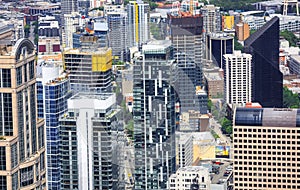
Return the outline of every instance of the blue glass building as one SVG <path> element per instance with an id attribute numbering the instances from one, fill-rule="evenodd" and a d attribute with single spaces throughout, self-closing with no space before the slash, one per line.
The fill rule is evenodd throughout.
<path id="1" fill-rule="evenodd" d="M 72 95 L 70 88 L 70 84 L 67 75 L 63 75 L 59 76 L 59 66 L 54 64 L 44 64 L 42 67 L 42 73 L 37 83 L 38 117 L 42 117 L 45 119 L 46 135 L 47 171 L 48 189 L 55 190 L 60 190 L 60 177 L 59 138 L 59 117 L 63 115 L 67 110 L 67 101 Z"/>

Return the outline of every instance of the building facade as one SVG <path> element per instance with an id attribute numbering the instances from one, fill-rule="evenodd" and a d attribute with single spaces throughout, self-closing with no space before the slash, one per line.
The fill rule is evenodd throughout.
<path id="1" fill-rule="evenodd" d="M 239 190 L 266 189 L 299 189 L 300 187 L 299 178 L 300 162 L 299 141 L 300 128 L 299 117 L 300 119 L 299 110 L 295 109 L 263 108 L 237 108 L 234 117 L 233 134 L 234 156 L 234 177 L 233 181 L 234 185 L 234 189 Z"/>
<path id="2" fill-rule="evenodd" d="M 53 63 L 46 63 L 42 65 L 42 75 L 37 80 L 37 86 L 38 108 L 43 113 L 38 113 L 38 117 L 42 117 L 45 121 L 46 135 L 46 139 L 47 171 L 47 175 L 48 189 L 59 190 L 61 181 L 60 178 L 60 168 L 59 145 L 59 119 L 67 110 L 67 100 L 71 97 L 72 93 L 71 93 L 69 80 L 67 74 L 60 74 L 60 65 Z"/>
<path id="3" fill-rule="evenodd" d="M 112 52 L 111 48 L 97 48 L 97 37 L 93 36 L 82 36 L 81 43 L 81 48 L 77 49 L 69 49 L 65 51 L 63 56 L 65 68 L 69 73 L 71 88 L 74 92 L 93 91 L 97 92 L 111 91 L 111 83 L 112 61 Z"/>
<path id="4" fill-rule="evenodd" d="M 114 60 L 126 61 L 127 41 L 128 41 L 127 36 L 127 13 L 124 11 L 120 11 L 118 12 L 108 12 L 107 15 L 107 20 L 109 31 L 109 36 L 110 40 L 109 41 L 109 45 L 112 49 L 112 53 Z"/>
<path id="5" fill-rule="evenodd" d="M 189 133 L 180 132 L 176 132 L 176 140 L 177 144 L 176 151 L 176 162 L 177 168 L 182 168 L 187 166 L 191 166 L 193 163 L 193 136 Z"/>
<path id="6" fill-rule="evenodd" d="M 95 94 L 79 93 L 68 100 L 68 113 L 60 118 L 60 139 L 61 171 L 61 189 L 98 189 L 117 190 L 122 187 L 118 184 L 122 182 L 119 173 L 119 167 L 122 167 L 122 162 L 118 162 L 112 155 L 116 155 L 114 148 L 114 141 L 116 141 L 111 134 L 114 126 L 119 124 L 119 120 L 120 109 L 114 107 L 116 103 L 115 96 L 114 94 Z"/>
<path id="7" fill-rule="evenodd" d="M 35 52 L 33 43 L 27 39 L 20 39 L 13 45 L 0 45 L 0 134 L 1 138 L 0 143 L 0 189 L 6 190 L 21 189 L 46 189 L 45 145 L 44 120 L 37 119 L 36 92 L 35 83 L 36 85 L 35 70 Z"/>
<path id="8" fill-rule="evenodd" d="M 135 167 L 134 177 L 135 177 L 135 190 L 154 189 L 167 189 L 167 184 L 169 176 L 176 171 L 175 138 L 176 121 L 175 104 L 176 98 L 175 94 L 173 73 L 173 50 L 170 41 L 153 41 L 142 47 L 142 54 L 134 59 L 133 72 L 133 109 L 134 127 Z"/>
<path id="9" fill-rule="evenodd" d="M 252 65 L 253 63 L 252 72 L 252 86 L 253 84 L 252 92 L 252 102 L 258 102 L 264 107 L 282 107 L 283 100 L 282 93 L 283 95 L 282 88 L 283 76 L 279 69 L 279 17 L 274 17 L 262 27 L 245 40 L 244 52 L 252 55 Z"/>
<path id="10" fill-rule="evenodd" d="M 241 51 L 234 51 L 233 54 L 225 54 L 224 57 L 223 67 L 224 71 L 224 76 L 225 102 L 228 104 L 244 104 L 252 101 L 252 56 L 249 54 L 242 54 Z"/>
<path id="11" fill-rule="evenodd" d="M 179 168 L 176 173 L 177 174 L 173 174 L 170 178 L 169 183 L 170 181 L 170 185 L 169 189 L 172 190 L 189 190 L 193 189 L 202 190 L 207 190 L 211 189 L 210 186 L 211 182 L 210 179 L 210 175 L 208 170 L 209 169 L 202 166 L 185 166 L 187 167 Z"/>
<path id="12" fill-rule="evenodd" d="M 150 20 L 150 13 L 149 15 L 150 9 L 149 4 L 147 4 L 142 1 L 130 1 L 127 6 L 128 22 L 128 46 L 130 47 L 137 46 L 141 46 L 141 45 L 146 43 L 150 38 L 150 30 L 149 26 Z"/>
<path id="13" fill-rule="evenodd" d="M 210 61 L 216 66 L 220 68 L 222 68 L 223 62 L 223 55 L 228 54 L 232 54 L 234 50 L 234 37 L 226 33 L 211 33 L 206 36 L 206 59 Z"/>

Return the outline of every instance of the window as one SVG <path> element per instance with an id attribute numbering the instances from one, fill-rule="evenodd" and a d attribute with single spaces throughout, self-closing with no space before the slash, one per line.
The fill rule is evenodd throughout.
<path id="1" fill-rule="evenodd" d="M 0 189 L 3 190 L 7 190 L 7 180 L 6 176 L 0 176 Z"/>
<path id="2" fill-rule="evenodd" d="M 1 146 L 0 149 L 0 170 L 6 170 L 6 155 L 5 146 Z"/>
<path id="3" fill-rule="evenodd" d="M 35 69 L 34 60 L 30 62 L 29 65 L 29 80 L 33 79 L 35 76 Z"/>
<path id="4" fill-rule="evenodd" d="M 21 183 L 21 187 L 27 186 L 33 184 L 34 180 L 33 166 L 29 166 L 29 167 L 21 169 L 21 176 L 20 174 L 21 178 L 20 183 Z"/>
<path id="5" fill-rule="evenodd" d="M 17 147 L 17 143 L 16 143 L 12 145 L 11 148 L 11 155 L 12 159 L 11 157 L 11 162 L 12 168 L 15 168 L 18 164 L 18 154 Z"/>
<path id="6" fill-rule="evenodd" d="M 17 83 L 17 87 L 18 86 L 22 84 L 22 76 L 23 78 L 22 73 L 22 67 L 18 67 L 16 70 L 16 75 L 17 81 L 16 79 Z"/>
<path id="7" fill-rule="evenodd" d="M 11 70 L 9 69 L 0 69 L 0 87 L 9 88 L 11 87 Z"/>

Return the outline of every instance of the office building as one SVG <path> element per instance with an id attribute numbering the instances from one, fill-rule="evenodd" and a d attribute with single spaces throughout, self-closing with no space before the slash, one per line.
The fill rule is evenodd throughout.
<path id="1" fill-rule="evenodd" d="M 204 33 L 207 34 L 211 33 L 212 32 L 217 32 L 221 31 L 221 20 L 220 7 L 216 7 L 213 5 L 207 5 L 201 8 L 201 12 L 203 16 L 203 25 Z"/>
<path id="2" fill-rule="evenodd" d="M 245 40 L 244 52 L 252 55 L 252 61 L 253 67 L 252 74 L 252 98 L 252 102 L 258 102 L 264 107 L 282 107 L 283 98 L 282 95 L 282 83 L 283 79 L 282 74 L 279 69 L 279 17 L 274 17 L 262 27 Z"/>
<path id="3" fill-rule="evenodd" d="M 193 189 L 202 190 L 211 190 L 210 185 L 211 183 L 210 176 L 208 168 L 206 168 L 202 166 L 185 166 L 187 167 L 179 168 L 176 173 L 177 174 L 172 174 L 169 180 L 170 184 L 169 190 L 189 190 Z"/>
<path id="4" fill-rule="evenodd" d="M 127 44 L 128 39 L 127 38 L 127 13 L 123 10 L 124 11 L 114 12 L 108 12 L 107 15 L 107 20 L 109 31 L 109 39 L 110 37 L 109 43 L 109 47 L 113 48 L 112 49 L 112 53 L 114 61 L 115 60 L 125 61 L 126 60 Z"/>
<path id="5" fill-rule="evenodd" d="M 67 101 L 71 96 L 70 85 L 69 80 L 67 75 L 61 73 L 61 65 L 53 62 L 45 62 L 41 67 L 41 72 L 37 79 L 37 84 L 38 110 L 38 117 L 41 117 L 45 119 L 46 137 L 47 146 L 46 144 L 47 166 L 47 175 L 48 189 L 59 190 L 61 181 L 60 178 L 60 172 L 59 143 L 59 117 L 63 115 L 67 110 Z"/>
<path id="6" fill-rule="evenodd" d="M 264 108 L 236 108 L 234 116 L 233 134 L 234 156 L 234 177 L 233 181 L 234 185 L 234 189 L 239 190 L 268 189 L 299 189 L 300 187 L 299 179 L 300 161 L 299 143 L 298 139 L 300 134 L 299 125 L 300 111 L 296 109 Z"/>
<path id="7" fill-rule="evenodd" d="M 234 50 L 234 37 L 226 33 L 211 33 L 206 36 L 206 59 L 212 61 L 212 63 L 216 66 L 220 68 L 222 68 L 223 62 L 223 55 L 228 54 L 232 54 Z"/>
<path id="8" fill-rule="evenodd" d="M 250 29 L 248 24 L 243 22 L 239 22 L 241 23 L 236 24 L 236 34 L 237 40 L 242 41 L 246 40 L 250 35 Z"/>
<path id="9" fill-rule="evenodd" d="M 107 20 L 103 18 L 97 18 L 96 18 L 94 23 L 93 21 L 93 27 L 94 35 L 98 37 L 98 41 L 99 47 L 108 47 L 110 38 L 109 37 L 108 35 L 109 31 Z"/>
<path id="10" fill-rule="evenodd" d="M 87 35 L 89 36 L 81 36 L 81 49 L 65 49 L 63 57 L 66 71 L 68 71 L 70 80 L 71 88 L 74 92 L 93 91 L 99 92 L 110 91 L 111 89 L 111 80 L 112 58 L 112 52 L 111 48 L 98 48 L 97 37 Z"/>
<path id="11" fill-rule="evenodd" d="M 177 143 L 176 152 L 176 162 L 177 168 L 182 168 L 187 166 L 191 166 L 193 163 L 193 136 L 189 133 L 180 132 L 176 132 L 176 145 Z"/>
<path id="12" fill-rule="evenodd" d="M 182 113 L 189 110 L 201 110 L 201 112 L 206 113 L 207 111 L 207 102 L 205 102 L 205 96 L 203 101 L 203 96 L 197 94 L 197 90 L 203 86 L 202 63 L 202 37 L 203 21 L 201 15 L 198 14 L 194 15 L 186 15 L 176 16 L 168 13 L 169 24 L 170 22 L 170 28 L 171 38 L 175 53 L 174 57 L 176 61 L 178 69 L 178 78 L 176 86 L 176 90 L 178 94 L 180 101 L 180 109 Z"/>
<path id="13" fill-rule="evenodd" d="M 252 98 L 252 55 L 248 54 L 241 53 L 241 51 L 234 51 L 233 54 L 225 54 L 224 57 L 223 67 L 224 73 L 225 102 L 228 104 L 244 104 L 248 102 L 251 102 Z"/>
<path id="14" fill-rule="evenodd" d="M 76 0 L 64 0 L 62 1 L 61 2 L 61 8 L 62 20 L 62 24 L 63 24 L 65 19 L 64 16 L 66 14 L 72 14 L 73 12 L 77 12 L 78 10 L 78 1 Z"/>
<path id="15" fill-rule="evenodd" d="M 62 43 L 64 48 L 73 48 L 73 33 L 75 33 L 77 28 L 82 27 L 83 27 L 84 21 L 84 20 L 81 15 L 77 12 L 73 12 L 69 14 L 64 14 L 64 19 L 62 37 Z"/>
<path id="16" fill-rule="evenodd" d="M 119 183 L 123 180 L 119 178 L 119 167 L 122 167 L 122 163 L 114 162 L 113 155 L 116 155 L 114 148 L 114 141 L 116 141 L 111 134 L 112 132 L 112 128 L 120 124 L 119 118 L 120 116 L 120 109 L 115 107 L 116 101 L 115 94 L 106 93 L 108 94 L 96 94 L 79 93 L 68 100 L 68 113 L 60 118 L 60 140 L 61 170 L 61 189 L 99 189 L 116 190 L 120 189 Z"/>
<path id="17" fill-rule="evenodd" d="M 128 34 L 127 36 L 129 41 L 128 42 L 128 46 L 130 47 L 137 46 L 141 46 L 141 45 L 146 43 L 150 38 L 150 30 L 149 26 L 150 20 L 150 14 L 149 16 L 150 9 L 149 4 L 147 4 L 142 1 L 131 1 L 127 4 L 128 24 Z"/>
<path id="18" fill-rule="evenodd" d="M 209 98 L 222 98 L 224 95 L 224 77 L 223 70 L 219 71 L 219 68 L 218 70 L 206 71 L 204 75 L 205 83 L 208 90 L 207 92 Z"/>
<path id="19" fill-rule="evenodd" d="M 54 19 L 52 20 L 47 20 L 51 18 L 47 17 L 41 17 L 40 19 L 39 17 L 39 21 L 38 32 L 40 38 L 40 36 L 51 37 L 56 37 L 60 36 L 59 29 L 59 25 L 58 21 L 55 20 L 55 17 L 51 17 Z"/>
<path id="20" fill-rule="evenodd" d="M 174 67 L 172 57 L 173 53 L 173 49 L 171 45 L 171 41 L 164 40 L 162 41 L 152 41 L 142 47 L 142 53 L 134 59 L 133 72 L 133 109 L 134 127 L 135 167 L 135 190 L 154 189 L 167 189 L 167 184 L 169 176 L 176 171 L 176 157 L 175 153 L 176 149 L 175 142 L 176 117 L 175 108 L 176 95 L 173 86 L 175 82 L 176 76 L 172 75 Z"/>
<path id="21" fill-rule="evenodd" d="M 14 45 L 10 44 L 1 44 L 0 47 L 0 137 L 0 189 L 46 189 L 46 183 L 45 150 L 45 144 L 44 121 L 41 119 L 37 119 L 36 92 L 35 83 L 36 85 L 35 72 L 35 54 L 34 45 L 29 39 L 19 39 Z"/>
<path id="22" fill-rule="evenodd" d="M 182 112 L 186 112 L 189 110 L 200 110 L 202 114 L 203 113 L 207 113 L 207 94 L 206 97 L 206 101 L 201 99 L 205 99 L 205 93 L 204 95 L 199 93 L 199 89 L 201 88 L 202 81 L 200 80 L 202 77 L 202 73 L 200 69 L 195 63 L 195 62 L 190 59 L 183 53 L 176 53 L 175 56 L 175 63 L 176 61 L 178 71 L 176 75 L 177 75 L 178 79 L 176 82 L 176 92 L 177 92 L 180 103 L 180 111 Z"/>

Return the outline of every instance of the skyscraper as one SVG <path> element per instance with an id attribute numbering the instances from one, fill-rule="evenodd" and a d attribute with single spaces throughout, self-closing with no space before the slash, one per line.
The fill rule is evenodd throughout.
<path id="1" fill-rule="evenodd" d="M 300 119 L 300 110 L 294 109 L 264 108 L 237 108 L 234 115 L 233 135 L 234 155 L 234 177 L 233 181 L 235 190 L 271 189 L 300 189 L 300 173 L 299 175 L 300 167 L 300 144 L 299 140 L 300 136 Z"/>
<path id="2" fill-rule="evenodd" d="M 248 102 L 251 102 L 252 94 L 252 56 L 249 54 L 242 54 L 241 51 L 236 51 L 232 54 L 225 54 L 224 57 L 223 67 L 222 67 L 224 71 L 225 101 L 228 104 L 244 104 Z"/>
<path id="3" fill-rule="evenodd" d="M 41 67 L 42 74 L 37 79 L 38 110 L 42 110 L 42 113 L 38 113 L 38 117 L 41 117 L 45 119 L 46 136 L 47 148 L 46 155 L 47 153 L 47 175 L 48 189 L 55 190 L 59 190 L 61 184 L 60 174 L 60 170 L 59 145 L 59 117 L 63 115 L 67 110 L 67 100 L 71 97 L 72 93 L 71 93 L 69 80 L 67 75 L 61 73 L 59 64 L 48 62 L 50 63 L 44 63 Z"/>
<path id="4" fill-rule="evenodd" d="M 87 35 L 89 36 L 81 36 L 81 48 L 77 49 L 67 49 L 64 53 L 64 60 L 65 68 L 69 73 L 71 88 L 74 92 L 92 91 L 97 92 L 111 91 L 111 80 L 112 58 L 112 52 L 111 48 L 98 48 L 97 37 Z"/>
<path id="5" fill-rule="evenodd" d="M 204 34 L 208 34 L 212 32 L 217 32 L 221 31 L 221 20 L 220 7 L 216 7 L 213 5 L 207 5 L 202 8 L 201 7 L 201 12 L 203 16 L 203 24 Z"/>
<path id="6" fill-rule="evenodd" d="M 176 158 L 175 135 L 176 123 L 175 102 L 176 98 L 175 91 L 173 87 L 175 78 L 172 74 L 174 67 L 172 57 L 173 53 L 173 49 L 170 41 L 152 41 L 142 47 L 142 54 L 134 59 L 133 74 L 134 72 L 133 103 L 134 133 L 135 161 L 135 190 L 154 189 L 167 189 L 167 182 L 170 175 L 176 171 Z"/>
<path id="7" fill-rule="evenodd" d="M 174 57 L 176 61 L 178 68 L 178 75 L 177 86 L 176 90 L 178 94 L 180 101 L 180 107 L 182 112 L 190 110 L 201 110 L 202 114 L 207 112 L 206 102 L 202 103 L 201 104 L 203 97 L 196 94 L 196 89 L 203 87 L 202 62 L 202 37 L 203 21 L 201 15 L 191 15 L 175 16 L 169 13 L 168 17 L 170 25 L 170 31 L 171 35 L 172 43 L 174 47 L 175 56 Z"/>
<path id="8" fill-rule="evenodd" d="M 114 58 L 118 60 L 125 61 L 126 57 L 126 51 L 128 38 L 127 40 L 127 13 L 124 11 L 120 11 L 118 12 L 108 12 L 107 15 L 107 20 L 109 31 L 110 40 L 109 41 L 109 45 L 112 49 L 112 54 Z"/>
<path id="9" fill-rule="evenodd" d="M 262 27 L 245 40 L 244 52 L 252 55 L 253 69 L 252 83 L 253 87 L 253 97 L 252 102 L 258 102 L 264 107 L 282 107 L 283 99 L 282 85 L 283 79 L 282 74 L 279 69 L 279 17 L 274 17 L 269 21 Z"/>
<path id="10" fill-rule="evenodd" d="M 113 163 L 117 159 L 113 157 L 114 151 L 123 151 L 121 150 L 114 150 L 114 142 L 117 140 L 112 138 L 112 128 L 120 124 L 119 118 L 121 110 L 115 107 L 116 101 L 115 94 L 96 94 L 78 93 L 68 100 L 68 113 L 60 118 L 60 136 L 61 171 L 61 189 L 65 190 L 74 189 L 117 190 L 121 189 L 119 184 L 122 180 L 120 177 L 124 176 L 119 174 L 119 167 L 122 167 L 122 162 Z M 122 156 L 121 152 L 118 156 Z"/>
<path id="11" fill-rule="evenodd" d="M 150 31 L 149 27 L 150 17 L 150 13 L 149 15 L 150 9 L 149 4 L 147 4 L 142 1 L 138 0 L 139 1 L 129 1 L 128 6 L 127 4 L 128 24 L 128 46 L 131 47 L 135 46 L 139 46 L 146 43 L 150 38 Z"/>
<path id="12" fill-rule="evenodd" d="M 35 54 L 34 45 L 30 40 L 22 38 L 18 40 L 15 45 L 9 44 L 0 44 L 0 189 L 42 189 L 46 188 L 45 146 L 44 120 L 37 119 L 35 76 Z"/>

